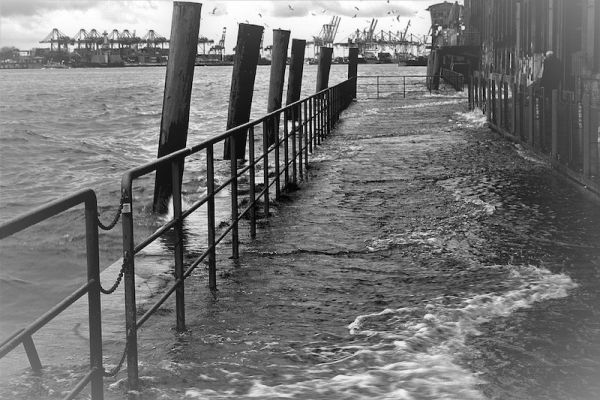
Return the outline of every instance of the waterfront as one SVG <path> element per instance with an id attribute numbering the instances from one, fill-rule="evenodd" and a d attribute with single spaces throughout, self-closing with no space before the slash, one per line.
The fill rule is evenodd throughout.
<path id="1" fill-rule="evenodd" d="M 215 298 L 207 291 L 205 271 L 200 271 L 189 284 L 188 333 L 179 335 L 172 332 L 173 317 L 170 305 L 140 333 L 143 398 L 405 398 L 592 399 L 597 390 L 600 342 L 598 285 L 600 264 L 599 208 L 549 170 L 547 165 L 487 130 L 480 112 L 466 113 L 466 99 L 461 95 L 435 95 L 392 102 L 365 102 L 351 107 L 330 139 L 312 158 L 311 179 L 277 207 L 276 214 L 260 231 L 256 243 L 243 238 L 242 258 L 237 263 L 220 254 L 218 293 Z M 85 363 L 85 354 L 53 360 L 65 369 L 50 367 L 46 378 L 22 377 L 21 386 L 8 385 L 1 395 L 5 398 L 20 397 L 9 390 L 27 388 L 20 396 L 58 391 Z M 115 161 L 104 175 L 115 174 L 99 193 L 107 215 L 117 191 L 122 162 Z M 107 369 L 115 364 L 124 345 L 108 320 L 109 335 L 105 335 Z M 138 148 L 148 140 L 144 135 L 129 151 L 138 163 L 155 156 L 154 137 L 146 150 Z M 123 372 L 114 380 L 106 380 L 108 398 L 122 398 Z M 67 340 L 70 351 L 85 347 L 85 336 Z M 127 129 L 131 118 L 117 118 L 121 123 L 113 134 Z M 160 114 L 157 110 L 147 130 L 157 130 Z M 61 185 L 45 182 L 46 188 L 47 194 Z M 96 139 L 99 146 L 109 142 L 108 135 Z M 114 256 L 118 258 L 120 242 L 116 235 Z M 148 212 L 145 221 L 151 228 L 154 217 Z M 193 242 L 193 224 L 185 229 Z M 80 333 L 77 326 L 67 326 L 70 333 Z M 64 143 L 56 148 L 54 157 L 61 154 Z M 160 109 L 161 82 L 156 89 Z M 359 74 L 373 74 L 359 66 Z M 61 183 L 70 177 L 57 175 Z"/>

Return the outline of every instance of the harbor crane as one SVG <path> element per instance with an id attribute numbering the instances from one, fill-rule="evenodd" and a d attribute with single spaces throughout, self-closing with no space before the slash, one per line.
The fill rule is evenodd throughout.
<path id="1" fill-rule="evenodd" d="M 214 44 L 214 40 L 210 39 L 209 39 L 206 37 L 202 36 L 198 38 L 198 44 L 201 45 L 202 45 L 202 54 L 206 54 L 206 45 L 209 44 Z"/>
<path id="2" fill-rule="evenodd" d="M 42 43 L 50 43 L 51 47 L 50 48 L 51 52 L 68 52 L 68 45 L 71 41 L 71 38 L 61 32 L 55 27 L 44 39 L 39 42 Z"/>
<path id="3" fill-rule="evenodd" d="M 224 51 L 225 47 L 226 29 L 226 27 L 223 27 L 222 37 L 217 45 L 213 46 L 209 49 L 209 54 L 212 54 L 211 53 L 220 55 L 221 60 L 223 60 Z"/>
<path id="4" fill-rule="evenodd" d="M 307 45 L 313 44 L 314 46 L 315 57 L 318 56 L 320 47 L 323 46 L 329 47 L 333 47 L 334 40 L 337 33 L 341 18 L 338 16 L 333 16 L 330 22 L 323 25 L 321 30 L 318 36 L 313 36 L 313 42 L 307 42 Z"/>

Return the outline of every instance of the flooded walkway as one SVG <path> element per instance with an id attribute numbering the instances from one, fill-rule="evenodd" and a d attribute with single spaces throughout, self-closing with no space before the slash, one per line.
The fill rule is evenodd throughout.
<path id="1" fill-rule="evenodd" d="M 313 155 L 308 179 L 300 184 L 301 190 L 286 194 L 274 209 L 274 215 L 262 222 L 255 241 L 243 236 L 239 261 L 220 253 L 216 295 L 207 290 L 206 270 L 186 282 L 186 320 L 189 332 L 176 334 L 171 304 L 139 332 L 140 372 L 143 399 L 269 399 L 595 399 L 600 390 L 600 207 L 525 151 L 485 128 L 482 113 L 466 111 L 465 98 L 433 96 L 409 101 L 397 99 L 357 102 L 344 113 L 337 128 Z M 105 380 L 107 398 L 123 398 L 125 370 L 115 379 Z M 110 362 L 122 348 L 119 343 L 104 350 Z"/>
<path id="2" fill-rule="evenodd" d="M 311 160 L 310 179 L 279 202 L 274 216 L 262 225 L 254 242 L 244 237 L 239 261 L 219 259 L 218 293 L 214 296 L 207 290 L 206 277 L 200 274 L 187 286 L 187 334 L 172 332 L 174 316 L 169 312 L 140 333 L 141 370 L 144 398 L 267 398 L 330 399 L 370 398 L 409 399 L 594 399 L 600 389 L 600 208 L 524 151 L 484 128 L 481 113 L 466 113 L 464 98 L 433 97 L 408 102 L 394 99 L 358 102 L 343 115 L 340 124 Z M 119 397 L 117 381 L 107 395 Z"/>

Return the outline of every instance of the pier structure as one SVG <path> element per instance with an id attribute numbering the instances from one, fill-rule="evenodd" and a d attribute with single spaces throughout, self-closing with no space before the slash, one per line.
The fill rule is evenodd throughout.
<path id="1" fill-rule="evenodd" d="M 516 141 L 526 144 L 548 158 L 553 165 L 595 193 L 600 194 L 600 7 L 596 0 L 500 1 L 466 0 L 464 10 L 464 31 L 471 46 L 476 45 L 478 58 L 471 58 L 468 76 L 471 104 L 484 110 L 492 127 Z M 452 48 L 455 43 L 444 42 L 442 46 Z"/>

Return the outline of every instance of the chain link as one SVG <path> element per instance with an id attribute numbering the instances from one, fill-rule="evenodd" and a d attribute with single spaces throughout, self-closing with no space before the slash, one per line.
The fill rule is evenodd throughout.
<path id="1" fill-rule="evenodd" d="M 119 362 L 117 366 L 109 371 L 104 371 L 103 376 L 106 377 L 115 377 L 121 369 L 127 354 L 128 344 L 126 343 L 123 353 Z"/>
<path id="2" fill-rule="evenodd" d="M 114 284 L 108 289 L 104 289 L 101 284 L 100 287 L 100 291 L 104 294 L 112 294 L 118 287 L 123 277 L 125 271 L 127 267 L 127 261 L 129 257 L 129 252 L 126 251 L 122 266 Z"/>
<path id="3" fill-rule="evenodd" d="M 114 228 L 119 220 L 122 213 L 123 208 L 124 204 L 124 200 L 123 195 L 120 200 L 120 204 L 118 208 L 117 212 L 113 219 L 108 225 L 105 225 L 100 221 L 99 214 L 97 218 L 98 226 L 103 230 L 108 231 Z"/>

